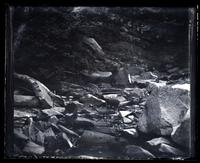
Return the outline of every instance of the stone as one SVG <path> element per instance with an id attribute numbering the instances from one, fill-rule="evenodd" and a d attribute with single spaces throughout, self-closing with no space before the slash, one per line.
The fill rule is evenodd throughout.
<path id="1" fill-rule="evenodd" d="M 65 111 L 65 107 L 52 107 L 51 109 L 56 111 L 57 112 L 64 113 Z"/>
<path id="2" fill-rule="evenodd" d="M 125 99 L 123 96 L 116 94 L 106 94 L 108 95 L 103 95 L 103 97 L 108 104 L 110 105 L 117 106 L 121 104 L 119 103 L 122 103 L 126 101 L 126 97 Z"/>
<path id="3" fill-rule="evenodd" d="M 118 138 L 114 136 L 111 136 L 111 135 L 98 132 L 87 130 L 86 129 L 79 140 L 79 145 L 82 146 L 86 147 L 87 146 L 93 146 L 101 145 L 103 146 L 108 145 L 123 144 L 128 142 L 126 140 L 122 138 Z"/>
<path id="4" fill-rule="evenodd" d="M 48 121 L 49 122 L 55 124 L 56 124 L 60 121 L 59 120 L 56 116 L 51 116 Z"/>
<path id="5" fill-rule="evenodd" d="M 144 72 L 140 74 L 140 79 L 146 80 L 150 79 L 154 80 L 158 78 L 159 77 L 151 72 Z"/>
<path id="6" fill-rule="evenodd" d="M 68 134 L 66 134 L 62 132 L 63 133 L 58 134 L 57 140 L 58 140 L 59 147 L 63 148 L 62 147 L 65 149 L 67 146 L 71 148 L 74 146 L 71 141 L 67 135 Z"/>
<path id="7" fill-rule="evenodd" d="M 137 138 L 138 137 L 138 133 L 136 129 L 134 128 L 130 128 L 128 129 L 123 129 L 122 132 L 123 133 L 130 136 L 134 138 Z"/>
<path id="8" fill-rule="evenodd" d="M 35 136 L 36 137 L 35 140 L 36 143 L 43 146 L 44 145 L 44 141 L 45 137 L 44 133 L 40 131 L 38 131 Z"/>
<path id="9" fill-rule="evenodd" d="M 160 146 L 158 150 L 163 153 L 172 154 L 170 155 L 178 156 L 182 156 L 185 154 L 180 150 L 167 144 L 160 144 Z"/>
<path id="10" fill-rule="evenodd" d="M 92 38 L 84 37 L 83 40 L 83 42 L 92 48 L 96 53 L 100 55 L 104 55 L 104 53 L 100 45 L 98 44 L 94 38 Z"/>
<path id="11" fill-rule="evenodd" d="M 151 159 L 156 157 L 151 153 L 145 149 L 144 149 L 141 147 L 134 145 L 127 145 L 125 148 L 125 154 L 134 159 Z"/>
<path id="12" fill-rule="evenodd" d="M 36 117 L 37 115 L 33 113 L 27 112 L 29 111 L 25 111 L 17 110 L 15 108 L 14 113 L 14 118 L 18 118 L 31 117 Z"/>
<path id="13" fill-rule="evenodd" d="M 104 72 L 100 71 L 92 72 L 88 72 L 87 70 L 83 70 L 81 73 L 85 76 L 87 77 L 92 81 L 98 81 L 96 80 L 106 81 L 106 79 L 109 80 L 112 75 L 112 72 Z"/>
<path id="14" fill-rule="evenodd" d="M 58 126 L 61 130 L 67 134 L 77 137 L 79 137 L 79 135 L 75 132 L 69 129 L 62 125 L 58 125 Z"/>
<path id="15" fill-rule="evenodd" d="M 171 145 L 171 142 L 165 138 L 161 137 L 157 138 L 155 138 L 148 141 L 146 143 L 152 146 L 157 146 L 164 143 L 165 144 Z"/>
<path id="16" fill-rule="evenodd" d="M 41 112 L 50 117 L 53 116 L 65 116 L 63 114 L 53 109 L 44 109 L 40 111 L 43 111 Z"/>
<path id="17" fill-rule="evenodd" d="M 147 92 L 146 89 L 134 88 L 126 88 L 125 87 L 124 92 L 127 96 L 129 96 L 137 98 L 144 98 L 145 97 Z"/>
<path id="18" fill-rule="evenodd" d="M 95 124 L 95 122 L 87 118 L 80 117 L 76 117 L 78 118 L 74 121 L 73 125 L 74 127 L 83 128 L 94 128 Z"/>
<path id="19" fill-rule="evenodd" d="M 190 105 L 190 103 L 189 92 L 185 90 L 179 89 L 175 89 L 168 86 L 164 87 L 154 88 L 150 95 L 147 99 L 146 106 L 146 108 L 143 113 L 138 122 L 138 130 L 142 132 L 149 133 L 153 133 L 159 135 L 171 135 L 174 126 L 178 125 L 184 117 Z"/>
<path id="20" fill-rule="evenodd" d="M 51 127 L 49 128 L 46 130 L 45 129 L 44 136 L 44 142 L 45 150 L 49 152 L 53 152 L 57 147 L 57 143 L 56 136 L 54 132 Z"/>
<path id="21" fill-rule="evenodd" d="M 43 154 L 45 152 L 45 148 L 44 147 L 37 144 L 31 141 L 29 141 L 29 143 L 28 141 L 23 149 L 23 152 L 30 154 L 34 154 L 39 155 Z"/>
<path id="22" fill-rule="evenodd" d="M 22 133 L 24 132 L 19 130 L 21 129 L 14 129 L 14 135 L 15 139 L 24 141 L 28 140 L 28 137 Z"/>
<path id="23" fill-rule="evenodd" d="M 173 141 L 178 144 L 188 149 L 191 149 L 191 124 L 190 111 L 189 109 L 181 123 L 178 126 L 174 127 L 173 131 L 171 135 Z"/>
<path id="24" fill-rule="evenodd" d="M 106 104 L 106 101 L 96 97 L 97 96 L 95 96 L 91 94 L 88 94 L 86 95 L 81 98 L 80 97 L 80 102 L 85 103 L 83 104 L 88 104 L 89 105 L 90 104 L 98 106 L 105 104 Z"/>
<path id="25" fill-rule="evenodd" d="M 129 85 L 128 73 L 126 69 L 124 68 L 120 68 L 116 74 L 112 74 L 115 76 L 113 76 L 115 83 L 115 85 L 120 86 L 125 86 Z"/>

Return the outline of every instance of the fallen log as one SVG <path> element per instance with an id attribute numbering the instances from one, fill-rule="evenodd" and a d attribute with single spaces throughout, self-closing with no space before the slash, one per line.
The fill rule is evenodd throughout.
<path id="1" fill-rule="evenodd" d="M 54 106 L 64 106 L 64 102 L 61 96 L 59 96 L 50 91 L 46 86 L 37 80 L 33 78 L 28 76 L 29 75 L 17 74 L 19 73 L 14 73 L 14 78 L 18 79 L 23 81 L 31 86 L 33 91 L 35 95 L 39 100 L 42 106 L 42 107 L 46 108 L 50 108 Z"/>

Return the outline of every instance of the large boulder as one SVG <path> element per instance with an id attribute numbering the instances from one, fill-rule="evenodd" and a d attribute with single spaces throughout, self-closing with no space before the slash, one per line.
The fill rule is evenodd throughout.
<path id="1" fill-rule="evenodd" d="M 142 116 L 139 119 L 138 124 L 138 128 L 141 132 L 148 133 L 153 133 L 159 135 L 169 135 L 173 132 L 173 127 L 178 125 L 181 122 L 190 106 L 190 103 L 189 92 L 186 90 L 176 88 L 172 88 L 168 86 L 163 86 L 165 87 L 156 87 L 152 90 L 151 95 L 147 98 L 146 107 L 147 107 L 144 111 Z"/>
<path id="2" fill-rule="evenodd" d="M 191 122 L 190 115 L 190 111 L 189 109 L 182 122 L 182 123 L 175 127 L 174 127 L 173 131 L 171 135 L 173 141 L 178 144 L 189 149 L 192 147 L 190 145 L 191 141 Z"/>

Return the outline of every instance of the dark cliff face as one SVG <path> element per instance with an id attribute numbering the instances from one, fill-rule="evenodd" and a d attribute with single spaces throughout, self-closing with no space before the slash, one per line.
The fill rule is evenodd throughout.
<path id="1" fill-rule="evenodd" d="M 78 8 L 70 8 L 62 7 L 54 8 L 30 7 L 22 8 L 18 7 L 14 9 L 13 19 L 14 39 L 15 70 L 20 73 L 28 74 L 33 77 L 40 78 L 43 82 L 58 79 L 62 79 L 69 71 L 76 74 L 85 69 L 91 70 L 112 71 L 113 65 L 117 64 L 121 67 L 131 64 L 145 65 L 150 68 L 155 68 L 160 71 L 165 71 L 165 65 L 170 64 L 183 68 L 187 68 L 189 60 L 188 55 L 188 10 L 183 8 L 122 8 L 118 7 L 112 8 L 90 8 L 86 7 Z M 103 55 L 101 55 L 90 46 L 84 43 L 84 38 L 93 38 L 100 47 Z M 108 65 L 105 60 L 110 60 Z"/>

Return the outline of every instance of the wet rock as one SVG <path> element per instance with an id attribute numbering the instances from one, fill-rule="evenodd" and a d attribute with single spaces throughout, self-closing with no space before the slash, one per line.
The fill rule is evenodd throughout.
<path id="1" fill-rule="evenodd" d="M 188 104 L 190 103 L 188 91 L 187 91 L 180 89 L 175 89 L 166 86 L 166 87 L 155 88 L 147 99 L 146 106 L 147 107 L 144 111 L 142 116 L 139 120 L 138 125 L 138 129 L 142 132 L 147 132 L 145 133 L 151 132 L 160 135 L 169 135 L 171 134 L 173 129 L 171 128 L 173 127 L 180 123 L 187 111 L 190 105 Z"/>
<path id="2" fill-rule="evenodd" d="M 127 145 L 125 148 L 125 154 L 134 159 L 150 159 L 155 158 L 155 156 L 145 149 L 144 149 L 141 147 L 134 145 Z"/>
<path id="3" fill-rule="evenodd" d="M 88 104 L 89 105 L 90 104 L 98 106 L 105 104 L 106 104 L 106 101 L 103 100 L 96 97 L 96 96 L 90 94 L 86 94 L 88 95 L 82 97 L 80 100 L 80 102 L 85 103 L 83 104 Z"/>
<path id="4" fill-rule="evenodd" d="M 27 107 L 38 107 L 39 105 L 39 100 L 34 96 L 30 96 L 18 95 L 14 95 L 14 106 Z"/>
<path id="5" fill-rule="evenodd" d="M 190 114 L 190 110 L 188 110 L 184 118 L 180 124 L 178 126 L 174 127 L 173 131 L 171 135 L 173 141 L 178 144 L 182 146 L 188 148 L 186 149 L 191 149 L 191 123 Z"/>
<path id="6" fill-rule="evenodd" d="M 44 147 L 37 144 L 31 141 L 29 141 L 25 146 L 23 149 L 23 152 L 30 154 L 35 154 L 40 155 L 44 153 L 45 152 L 45 148 Z"/>

